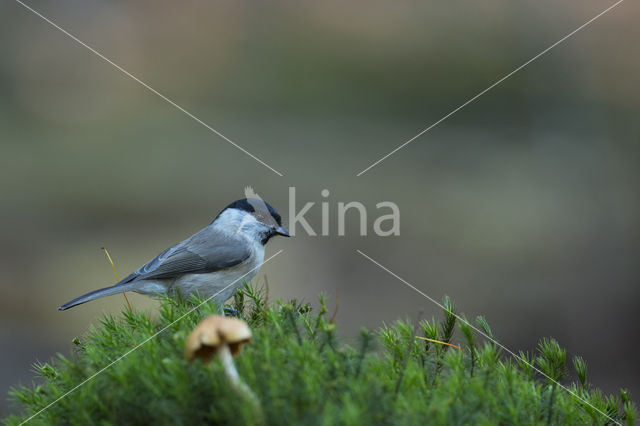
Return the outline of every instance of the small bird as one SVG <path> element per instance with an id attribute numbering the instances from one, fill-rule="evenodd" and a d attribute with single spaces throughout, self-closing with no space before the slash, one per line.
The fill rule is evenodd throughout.
<path id="1" fill-rule="evenodd" d="M 113 286 L 96 290 L 74 299 L 59 307 L 58 310 L 64 310 L 103 297 L 130 291 L 148 295 L 166 294 L 173 296 L 178 294 L 186 296 L 198 293 L 202 297 L 222 303 L 231 297 L 244 281 L 248 282 L 256 275 L 264 260 L 265 246 L 274 235 L 290 236 L 289 232 L 282 227 L 281 217 L 273 207 L 260 198 L 244 198 L 229 204 L 210 224 L 187 239 L 165 250 L 131 274 Z"/>

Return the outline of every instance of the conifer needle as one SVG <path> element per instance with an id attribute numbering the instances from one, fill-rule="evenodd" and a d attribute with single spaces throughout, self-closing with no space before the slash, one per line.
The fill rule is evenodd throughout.
<path id="1" fill-rule="evenodd" d="M 455 348 L 459 350 L 460 350 L 460 347 L 449 343 L 437 340 L 419 336 L 416 336 L 416 338 L 427 341 L 442 344 L 447 345 Z"/>
<path id="2" fill-rule="evenodd" d="M 116 283 L 120 281 L 114 264 L 109 254 L 109 253 L 105 247 L 102 247 L 102 249 L 105 253 L 112 267 L 116 279 Z M 132 312 L 132 307 L 125 292 L 122 293 L 128 306 L 130 312 Z"/>

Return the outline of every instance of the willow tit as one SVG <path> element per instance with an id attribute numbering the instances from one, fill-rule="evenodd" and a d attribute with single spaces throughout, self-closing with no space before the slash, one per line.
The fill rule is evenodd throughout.
<path id="1" fill-rule="evenodd" d="M 263 200 L 255 198 L 246 198 L 231 203 L 207 226 L 187 239 L 162 252 L 131 274 L 113 286 L 96 290 L 74 299 L 59 307 L 58 310 L 65 310 L 83 303 L 103 297 L 130 291 L 148 295 L 163 294 L 174 295 L 179 294 L 188 296 L 197 293 L 202 297 L 209 298 L 213 296 L 214 301 L 222 303 L 231 297 L 244 281 L 250 281 L 257 273 L 263 262 L 266 243 L 275 235 L 290 236 L 287 230 L 282 227 L 281 217 L 275 209 Z"/>

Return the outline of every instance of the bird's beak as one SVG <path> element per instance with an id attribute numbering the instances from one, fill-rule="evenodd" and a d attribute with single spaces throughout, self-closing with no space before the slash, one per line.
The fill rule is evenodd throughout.
<path id="1" fill-rule="evenodd" d="M 276 229 L 276 233 L 279 235 L 281 235 L 287 237 L 291 237 L 291 235 L 285 228 L 281 227 L 280 227 Z"/>

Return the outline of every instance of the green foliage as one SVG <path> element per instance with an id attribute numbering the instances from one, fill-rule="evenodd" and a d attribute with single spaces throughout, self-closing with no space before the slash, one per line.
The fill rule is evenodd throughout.
<path id="1" fill-rule="evenodd" d="M 42 379 L 40 384 L 14 389 L 11 394 L 25 412 L 4 420 L 9 424 L 19 424 L 57 399 L 63 397 L 31 420 L 32 424 L 221 424 L 240 425 L 256 423 L 322 425 L 345 424 L 438 424 L 605 424 L 609 419 L 543 377 L 536 378 L 533 363 L 554 380 L 561 380 L 566 376 L 565 353 L 554 339 L 544 339 L 539 345 L 537 356 L 524 355 L 529 364 L 506 357 L 494 344 L 487 342 L 480 344 L 466 321 L 457 321 L 453 304 L 445 298 L 444 320 L 398 321 L 374 333 L 363 328 L 354 347 L 339 342 L 333 322 L 327 316 L 326 298 L 321 295 L 319 312 L 315 315 L 308 304 L 278 301 L 267 306 L 265 291 L 247 286 L 235 296 L 232 306 L 252 327 L 254 339 L 235 360 L 240 376 L 260 400 L 260 413 L 230 387 L 219 362 L 189 364 L 183 356 L 183 345 L 191 329 L 204 317 L 217 311 L 214 303 L 205 303 L 198 309 L 190 312 L 199 300 L 184 301 L 165 299 L 156 317 L 146 313 L 124 311 L 120 317 L 107 316 L 81 339 L 73 339 L 74 349 L 69 357 L 59 356 L 50 362 L 35 365 Z M 604 396 L 586 383 L 586 365 L 580 357 L 573 360 L 580 382 L 565 385 L 574 393 L 622 423 L 634 424 L 638 413 L 627 391 L 621 391 L 620 397 Z M 454 336 L 457 322 L 466 343 L 460 349 L 416 339 L 416 334 L 450 343 Z M 492 333 L 485 319 L 480 317 L 475 321 L 486 334 Z M 374 351 L 376 340 L 382 347 Z"/>
<path id="2" fill-rule="evenodd" d="M 587 368 L 586 363 L 583 358 L 579 356 L 575 356 L 573 359 L 573 365 L 579 380 L 580 384 L 583 388 L 587 386 Z"/>

